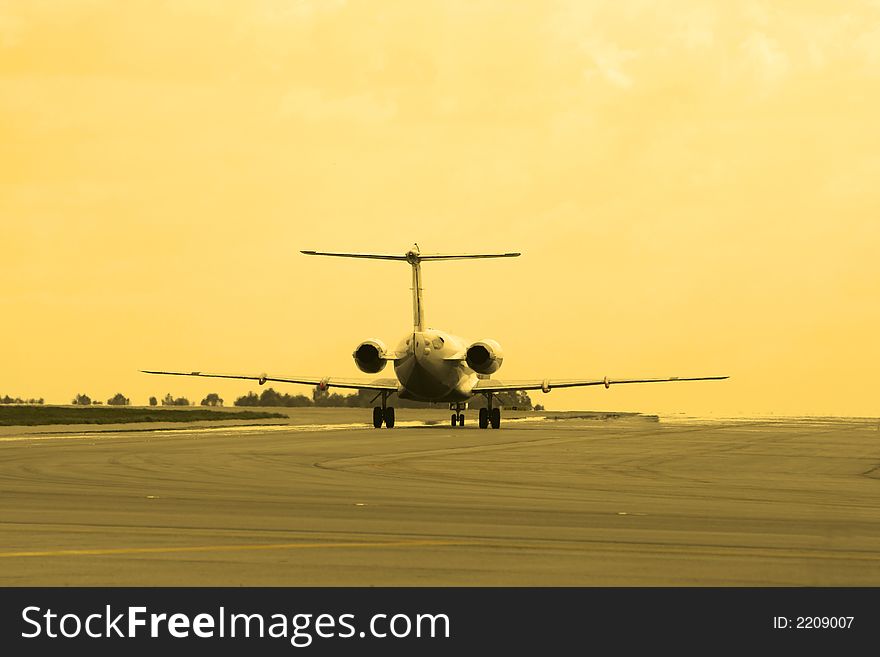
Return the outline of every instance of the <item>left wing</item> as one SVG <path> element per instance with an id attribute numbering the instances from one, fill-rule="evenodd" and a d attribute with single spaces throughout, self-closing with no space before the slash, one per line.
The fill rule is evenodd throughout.
<path id="1" fill-rule="evenodd" d="M 220 378 L 254 380 L 262 385 L 268 381 L 312 385 L 317 386 L 323 390 L 332 387 L 361 390 L 390 391 L 397 391 L 399 387 L 398 380 L 388 378 L 371 380 L 331 377 L 284 377 L 265 374 L 251 375 L 207 373 L 198 371 L 189 372 L 173 371 L 158 371 L 140 370 L 144 373 L 155 374 Z"/>
<path id="2" fill-rule="evenodd" d="M 720 380 L 730 378 L 727 376 L 709 376 L 707 377 L 678 377 L 627 379 L 611 379 L 607 377 L 603 379 L 550 379 L 513 381 L 505 382 L 488 379 L 480 379 L 472 390 L 473 393 L 483 393 L 522 390 L 540 390 L 547 392 L 554 388 L 561 388 L 591 386 L 603 385 L 607 388 L 612 385 L 634 383 L 650 383 L 684 381 Z"/>

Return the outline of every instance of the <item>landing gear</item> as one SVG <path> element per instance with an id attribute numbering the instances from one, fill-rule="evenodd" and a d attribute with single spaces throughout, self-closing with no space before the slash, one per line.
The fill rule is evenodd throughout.
<path id="1" fill-rule="evenodd" d="M 373 408 L 373 424 L 374 428 L 381 428 L 384 423 L 387 428 L 393 428 L 395 423 L 395 412 L 394 408 L 386 405 L 388 395 L 392 393 L 384 391 L 381 392 L 382 405 Z"/>
<path id="2" fill-rule="evenodd" d="M 459 402 L 450 403 L 450 408 L 453 412 L 451 416 L 451 426 L 455 427 L 457 423 L 458 425 L 464 427 L 465 417 L 462 411 L 466 409 L 466 404 Z"/>
<path id="3" fill-rule="evenodd" d="M 492 393 L 487 393 L 487 407 L 479 409 L 479 427 L 482 429 L 488 428 L 490 424 L 493 429 L 499 429 L 501 421 L 501 409 L 493 406 L 494 397 Z"/>
<path id="4" fill-rule="evenodd" d="M 501 422 L 501 409 L 497 407 L 490 410 L 490 419 L 492 429 L 499 429 Z"/>

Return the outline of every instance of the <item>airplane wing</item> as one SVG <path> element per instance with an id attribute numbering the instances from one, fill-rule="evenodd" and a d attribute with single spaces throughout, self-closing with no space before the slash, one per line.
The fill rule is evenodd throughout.
<path id="1" fill-rule="evenodd" d="M 706 377 L 678 377 L 627 379 L 611 379 L 607 377 L 600 379 L 552 379 L 511 381 L 505 382 L 488 379 L 480 379 L 472 390 L 474 394 L 481 393 L 498 392 L 520 390 L 540 390 L 547 392 L 555 388 L 561 388 L 591 386 L 603 385 L 607 388 L 612 385 L 634 383 L 651 383 L 685 381 L 720 380 L 730 378 L 727 376 L 710 376 Z"/>
<path id="2" fill-rule="evenodd" d="M 220 378 L 254 380 L 262 385 L 268 381 L 276 382 L 293 383 L 317 386 L 323 390 L 332 387 L 361 390 L 390 391 L 397 391 L 399 387 L 398 380 L 389 378 L 371 380 L 333 377 L 284 377 L 266 374 L 254 375 L 207 373 L 198 371 L 189 372 L 175 371 L 160 371 L 140 370 L 144 373 L 155 374 Z"/>

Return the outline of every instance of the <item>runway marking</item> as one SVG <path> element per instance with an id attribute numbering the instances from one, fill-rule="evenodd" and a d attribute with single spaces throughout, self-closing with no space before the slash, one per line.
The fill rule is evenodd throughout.
<path id="1" fill-rule="evenodd" d="M 513 550 L 592 553 L 606 551 L 651 554 L 687 554 L 693 557 L 722 557 L 796 559 L 814 560 L 819 559 L 870 561 L 880 561 L 880 555 L 875 552 L 850 550 L 832 551 L 810 547 L 783 547 L 750 545 L 672 544 L 667 543 L 590 540 L 565 542 L 486 538 L 466 539 L 418 539 L 394 541 L 353 541 L 210 545 L 169 547 L 137 547 L 0 552 L 0 558 L 145 555 L 152 554 L 241 552 L 250 551 L 355 548 L 442 547 L 458 546 L 494 550 Z"/>
<path id="2" fill-rule="evenodd" d="M 468 545 L 472 543 L 465 541 L 435 540 L 410 540 L 408 541 L 378 542 L 355 542 L 295 543 L 208 545 L 202 546 L 107 548 L 34 551 L 0 552 L 0 558 L 53 557 L 76 556 L 101 556 L 178 553 L 250 551 L 311 549 L 412 547 Z"/>
<path id="3" fill-rule="evenodd" d="M 217 434 L 230 436 L 245 433 L 297 432 L 308 433 L 335 431 L 347 431 L 363 429 L 373 429 L 372 424 L 368 422 L 356 423 L 318 424 L 258 424 L 199 427 L 160 427 L 103 429 L 64 431 L 44 431 L 27 434 L 0 436 L 0 443 L 9 442 L 35 441 L 92 438 L 120 438 L 134 437 L 138 434 L 156 433 L 162 435 L 204 435 Z M 395 425 L 400 428 L 419 428 L 439 425 L 441 421 L 411 420 L 399 421 Z M 505 418 L 506 423 L 522 423 L 548 420 L 544 415 L 535 417 Z"/>

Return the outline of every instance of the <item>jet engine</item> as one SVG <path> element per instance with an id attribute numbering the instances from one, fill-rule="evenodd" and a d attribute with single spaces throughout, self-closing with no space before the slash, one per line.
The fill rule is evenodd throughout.
<path id="1" fill-rule="evenodd" d="M 362 371 L 371 374 L 380 372 L 387 365 L 387 351 L 384 343 L 379 340 L 371 339 L 360 343 L 352 354 L 358 368 Z"/>
<path id="2" fill-rule="evenodd" d="M 502 349 L 499 343 L 491 339 L 487 339 L 476 342 L 469 346 L 466 352 L 466 360 L 467 364 L 471 369 L 480 374 L 490 374 L 494 373 L 500 369 L 503 359 L 503 354 Z"/>

